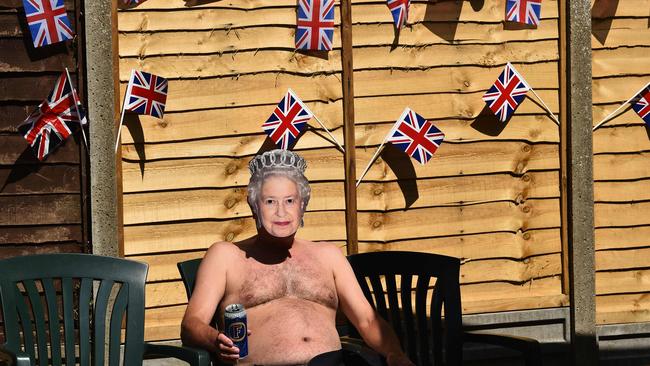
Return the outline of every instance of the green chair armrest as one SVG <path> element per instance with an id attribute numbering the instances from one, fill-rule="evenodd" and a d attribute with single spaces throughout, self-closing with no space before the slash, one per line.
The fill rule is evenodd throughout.
<path id="1" fill-rule="evenodd" d="M 26 353 L 22 352 L 14 352 L 5 348 L 2 346 L 0 346 L 0 361 L 5 361 L 5 360 L 9 361 L 9 366 L 14 366 L 12 365 L 21 366 L 31 366 L 30 356 Z"/>
<path id="2" fill-rule="evenodd" d="M 495 345 L 515 350 L 522 353 L 526 366 L 542 366 L 542 361 L 541 348 L 539 342 L 534 339 L 523 337 L 507 335 L 501 335 L 485 333 L 479 333 L 463 332 L 463 342 L 481 343 Z"/>
<path id="3" fill-rule="evenodd" d="M 184 346 L 160 345 L 145 343 L 145 355 L 157 355 L 171 357 L 187 362 L 191 365 L 198 366 L 210 366 L 210 354 L 205 350 L 201 349 Z"/>

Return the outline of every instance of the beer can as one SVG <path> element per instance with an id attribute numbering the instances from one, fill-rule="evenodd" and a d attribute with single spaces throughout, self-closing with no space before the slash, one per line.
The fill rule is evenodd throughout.
<path id="1" fill-rule="evenodd" d="M 242 304 L 231 304 L 225 307 L 224 320 L 225 335 L 231 339 L 236 347 L 239 348 L 239 358 L 245 358 L 248 354 L 247 329 L 247 319 L 246 312 Z"/>

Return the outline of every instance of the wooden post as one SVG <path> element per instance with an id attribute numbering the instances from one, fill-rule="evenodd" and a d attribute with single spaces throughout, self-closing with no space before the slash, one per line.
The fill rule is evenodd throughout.
<path id="1" fill-rule="evenodd" d="M 561 219 L 562 273 L 562 293 L 568 295 L 570 290 L 569 287 L 569 263 L 568 206 L 568 145 L 567 112 L 568 94 L 567 96 L 568 79 L 567 34 L 567 0 L 561 0 L 558 4 L 559 8 L 560 26 L 560 46 L 559 50 L 560 58 L 560 65 L 559 86 L 560 98 L 559 102 L 560 108 L 560 124 L 559 128 L 560 154 L 560 211 Z"/>
<path id="2" fill-rule="evenodd" d="M 342 63 L 343 113 L 344 142 L 345 150 L 344 155 L 345 177 L 346 226 L 347 246 L 347 253 L 350 254 L 358 253 L 357 209 L 356 194 L 356 178 L 354 112 L 353 69 L 352 31 L 351 8 L 351 0 L 341 0 L 341 25 L 342 53 L 341 57 Z"/>

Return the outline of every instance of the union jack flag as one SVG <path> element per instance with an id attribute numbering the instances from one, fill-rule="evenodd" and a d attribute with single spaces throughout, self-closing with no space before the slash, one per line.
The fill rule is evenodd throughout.
<path id="1" fill-rule="evenodd" d="M 150 73 L 133 70 L 125 98 L 126 102 L 125 109 L 136 113 L 150 115 L 159 118 L 163 118 L 167 95 L 168 83 L 165 78 Z"/>
<path id="2" fill-rule="evenodd" d="M 76 92 L 71 87 L 65 72 L 57 80 L 53 89 L 46 100 L 42 102 L 36 110 L 31 114 L 27 118 L 18 128 L 21 133 L 35 152 L 38 159 L 42 161 L 52 151 L 58 146 L 68 137 L 78 129 L 81 123 L 85 123 L 85 117 L 83 111 L 80 106 L 75 107 Z"/>
<path id="3" fill-rule="evenodd" d="M 410 4 L 410 0 L 387 0 L 387 5 L 391 12 L 395 25 L 398 30 L 404 27 L 407 21 L 409 8 Z"/>
<path id="4" fill-rule="evenodd" d="M 287 150 L 293 143 L 306 126 L 308 121 L 312 118 L 313 114 L 294 93 L 290 88 L 286 94 L 276 107 L 269 119 L 261 127 L 279 148 Z"/>
<path id="5" fill-rule="evenodd" d="M 506 5 L 506 19 L 507 21 L 523 23 L 536 26 L 539 24 L 541 15 L 541 4 L 542 0 L 507 0 Z"/>
<path id="6" fill-rule="evenodd" d="M 23 0 L 23 4 L 34 47 L 39 47 L 65 41 L 73 38 L 74 34 L 64 6 L 64 0 Z"/>
<path id="7" fill-rule="evenodd" d="M 637 114 L 643 119 L 646 124 L 650 126 L 650 82 L 632 99 L 632 107 Z"/>
<path id="8" fill-rule="evenodd" d="M 514 112 L 518 106 L 523 100 L 527 92 L 530 88 L 526 82 L 511 64 L 507 63 L 506 67 L 495 82 L 485 94 L 482 98 L 493 112 L 498 117 L 500 121 L 505 122 Z"/>
<path id="9" fill-rule="evenodd" d="M 123 4 L 127 6 L 134 6 L 144 2 L 145 0 L 122 0 Z"/>
<path id="10" fill-rule="evenodd" d="M 334 0 L 298 0 L 297 24 L 297 28 L 295 36 L 295 44 L 297 49 L 312 50 L 323 50 L 328 51 L 332 49 L 333 36 L 334 30 Z"/>
<path id="11" fill-rule="evenodd" d="M 431 123 L 407 107 L 395 124 L 388 140 L 394 145 L 405 152 L 423 165 L 429 161 L 444 139 L 444 134 Z"/>

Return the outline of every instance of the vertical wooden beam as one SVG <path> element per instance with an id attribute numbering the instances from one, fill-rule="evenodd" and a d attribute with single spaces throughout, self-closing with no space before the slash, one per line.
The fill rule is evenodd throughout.
<path id="1" fill-rule="evenodd" d="M 352 31 L 351 8 L 351 0 L 341 0 L 341 25 L 342 53 L 341 57 L 342 63 L 343 113 L 345 155 L 344 153 L 345 179 L 346 223 L 347 245 L 347 250 L 348 254 L 358 253 L 357 209 L 356 194 L 356 178 L 354 108 L 353 69 Z"/>
<path id="2" fill-rule="evenodd" d="M 92 253 L 110 256 L 120 256 L 121 229 L 121 213 L 119 199 L 118 185 L 121 181 L 114 147 L 119 111 L 117 40 L 117 0 L 109 1 L 84 1 L 86 62 L 88 66 L 86 70 L 90 149 L 90 185 Z"/>
<path id="3" fill-rule="evenodd" d="M 569 284 L 569 245 L 568 190 L 568 146 L 567 111 L 568 95 L 567 91 L 568 83 L 567 27 L 567 0 L 560 0 L 558 4 L 559 8 L 560 42 L 559 54 L 560 58 L 559 63 L 559 90 L 560 98 L 559 102 L 560 110 L 560 123 L 559 130 L 560 152 L 560 201 L 561 227 L 562 289 L 562 293 L 568 295 L 570 291 Z"/>
<path id="4" fill-rule="evenodd" d="M 82 234 L 83 252 L 90 253 L 92 249 L 90 231 L 91 227 L 89 179 L 90 181 L 89 172 L 90 167 L 88 156 L 89 153 L 83 140 L 83 135 L 80 134 L 80 183 Z M 86 71 L 85 53 L 86 49 L 84 23 L 82 8 L 83 0 L 75 0 L 75 17 L 74 26 L 77 36 L 75 40 L 75 57 L 76 55 L 75 70 L 69 70 L 75 73 L 77 81 L 75 87 L 82 103 L 87 100 L 85 80 L 86 80 L 85 69 Z M 83 108 L 87 108 L 86 104 Z"/>
<path id="5" fill-rule="evenodd" d="M 592 113 L 591 16 L 590 9 L 590 0 L 572 0 L 566 2 L 567 51 L 569 66 L 566 88 L 567 98 L 567 137 L 569 158 L 568 186 L 569 190 L 568 205 L 569 229 L 568 233 L 569 253 L 570 323 L 572 354 L 575 365 L 598 365 L 598 347 L 595 320 L 595 263 L 593 178 Z"/>

